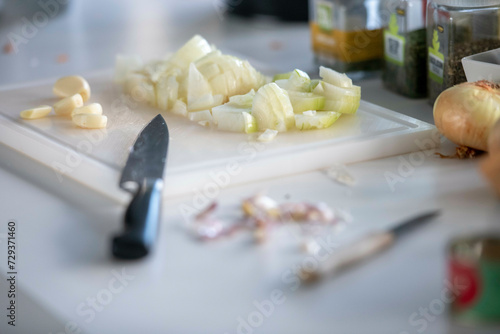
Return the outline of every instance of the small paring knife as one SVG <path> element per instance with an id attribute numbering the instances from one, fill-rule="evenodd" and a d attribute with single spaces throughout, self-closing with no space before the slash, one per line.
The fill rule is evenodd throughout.
<path id="1" fill-rule="evenodd" d="M 137 138 L 131 150 L 120 179 L 119 186 L 134 195 L 126 211 L 124 221 L 125 228 L 123 232 L 112 239 L 112 253 L 116 258 L 125 259 L 138 259 L 148 255 L 151 251 L 157 238 L 160 223 L 163 180 L 163 174 L 166 162 L 169 140 L 169 133 L 167 125 L 162 115 L 157 115 L 142 131 Z"/>
<path id="2" fill-rule="evenodd" d="M 302 269 L 300 275 L 301 280 L 305 283 L 310 283 L 315 282 L 322 278 L 329 276 L 333 276 L 377 254 L 390 247 L 401 235 L 405 234 L 426 222 L 429 222 L 431 219 L 439 214 L 438 210 L 422 214 L 402 222 L 391 229 L 387 231 L 372 233 L 342 248 L 335 252 L 328 258 L 324 261 L 319 263 L 318 268 L 312 271 L 310 270 Z"/>

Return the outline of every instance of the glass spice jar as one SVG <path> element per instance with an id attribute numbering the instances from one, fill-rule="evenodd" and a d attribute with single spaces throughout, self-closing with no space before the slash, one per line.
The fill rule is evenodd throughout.
<path id="1" fill-rule="evenodd" d="M 382 68 L 383 60 L 383 27 L 384 21 L 381 16 L 386 0 L 310 0 L 310 23 L 312 46 L 316 62 L 320 65 L 327 66 L 339 72 L 348 73 L 351 78 L 358 79 L 369 76 Z"/>
<path id="2" fill-rule="evenodd" d="M 452 241 L 448 247 L 448 267 L 450 288 L 457 294 L 450 304 L 450 314 L 453 320 L 459 324 L 471 326 L 500 324 L 500 236 L 491 233 L 487 235 L 466 237 L 460 237 Z"/>
<path id="3" fill-rule="evenodd" d="M 400 94 L 413 98 L 425 97 L 427 94 L 427 54 L 425 13 L 427 2 L 426 0 L 397 0 L 392 5 L 389 21 L 387 27 L 384 31 L 384 68 L 382 74 L 382 79 L 385 87 Z"/>
<path id="4" fill-rule="evenodd" d="M 461 58 L 500 47 L 500 28 L 499 24 L 500 0 L 431 0 L 428 5 L 427 12 L 428 75 L 429 100 L 432 105 L 441 92 L 450 87 L 466 81 L 465 73 L 461 63 Z"/>

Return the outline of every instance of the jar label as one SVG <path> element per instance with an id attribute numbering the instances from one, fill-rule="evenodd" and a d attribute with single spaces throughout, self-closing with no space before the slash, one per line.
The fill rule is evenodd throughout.
<path id="1" fill-rule="evenodd" d="M 450 289 L 453 293 L 451 312 L 460 319 L 466 322 L 471 321 L 475 322 L 482 321 L 500 321 L 500 262 L 496 260 L 480 259 L 476 259 L 476 261 L 464 261 L 457 257 L 452 257 L 449 261 Z"/>
<path id="2" fill-rule="evenodd" d="M 428 52 L 429 58 L 429 77 L 434 81 L 440 84 L 444 83 L 443 82 L 444 66 L 444 56 L 439 50 L 440 46 L 438 34 L 438 30 L 434 30 L 432 43 L 432 47 L 428 47 L 429 54 Z"/>
<path id="3" fill-rule="evenodd" d="M 332 7 L 332 3 L 331 3 L 324 1 L 318 1 L 316 6 L 317 20 L 318 25 L 322 30 L 327 31 L 331 31 L 333 28 L 333 20 Z"/>
<path id="4" fill-rule="evenodd" d="M 456 310 L 470 308 L 475 304 L 480 297 L 482 288 L 481 283 L 481 275 L 476 265 L 468 263 L 464 263 L 454 258 L 449 260 L 449 268 L 450 280 L 452 284 L 451 290 L 456 294 L 453 303 L 453 309 Z"/>
<path id="5" fill-rule="evenodd" d="M 397 21 L 396 14 L 393 13 L 391 16 L 389 25 L 388 29 L 384 30 L 384 49 L 385 59 L 400 66 L 404 66 L 404 58 L 405 38 L 398 34 L 399 30 L 399 26 Z"/>

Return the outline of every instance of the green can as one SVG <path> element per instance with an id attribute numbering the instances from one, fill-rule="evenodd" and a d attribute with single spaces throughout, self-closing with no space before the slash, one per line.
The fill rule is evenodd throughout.
<path id="1" fill-rule="evenodd" d="M 489 237 L 479 236 L 475 237 L 462 238 L 454 240 L 449 246 L 448 259 L 448 268 L 450 281 L 455 297 L 451 303 L 451 315 L 459 322 L 468 324 L 487 323 L 500 323 L 500 237 Z"/>

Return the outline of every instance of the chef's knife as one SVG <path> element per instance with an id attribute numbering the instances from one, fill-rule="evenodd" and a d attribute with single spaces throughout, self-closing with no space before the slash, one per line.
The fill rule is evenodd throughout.
<path id="1" fill-rule="evenodd" d="M 393 228 L 387 231 L 372 233 L 351 244 L 336 251 L 329 257 L 323 261 L 320 261 L 316 269 L 302 268 L 300 278 L 305 282 L 312 282 L 326 276 L 336 274 L 386 249 L 390 246 L 402 235 L 407 233 L 416 227 L 430 221 L 434 217 L 440 213 L 436 210 L 422 214 L 402 222 L 398 224 Z"/>
<path id="2" fill-rule="evenodd" d="M 126 211 L 124 220 L 125 226 L 124 231 L 112 240 L 112 252 L 115 257 L 125 259 L 136 259 L 146 256 L 151 250 L 158 234 L 163 183 L 163 174 L 166 161 L 169 139 L 169 134 L 166 122 L 161 115 L 157 115 L 141 132 L 132 147 L 121 177 L 119 185 L 123 189 L 132 193 L 133 197 Z"/>

